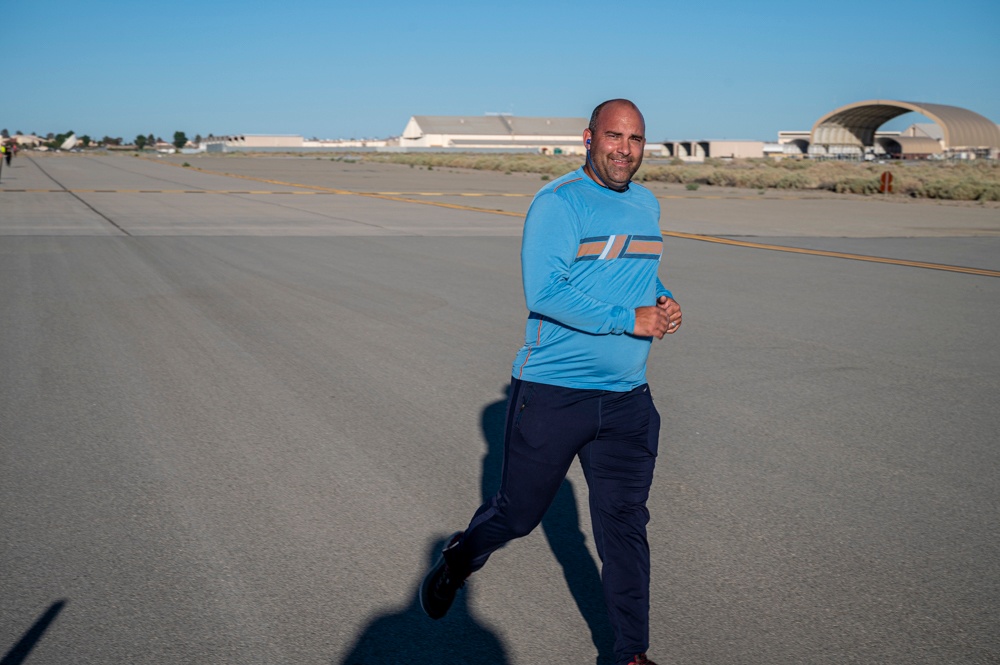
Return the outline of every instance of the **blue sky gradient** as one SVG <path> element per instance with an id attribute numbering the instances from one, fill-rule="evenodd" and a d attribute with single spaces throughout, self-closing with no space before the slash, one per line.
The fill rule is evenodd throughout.
<path id="1" fill-rule="evenodd" d="M 322 138 L 381 138 L 400 134 L 410 115 L 476 115 L 502 111 L 521 116 L 585 117 L 600 100 L 622 96 L 633 99 L 645 113 L 649 140 L 718 138 L 775 140 L 778 130 L 809 129 L 822 114 L 851 102 L 879 98 L 960 105 L 1000 123 L 1000 0 L 841 2 L 742 1 L 601 3 L 589 0 L 570 2 L 425 2 L 231 1 L 0 0 L 7 29 L 2 40 L 6 84 L 0 95 L 0 128 L 43 133 L 73 130 L 96 138 L 153 134 L 170 139 L 176 130 L 197 134 L 294 134 Z M 923 118 L 909 115 L 889 129 Z"/>

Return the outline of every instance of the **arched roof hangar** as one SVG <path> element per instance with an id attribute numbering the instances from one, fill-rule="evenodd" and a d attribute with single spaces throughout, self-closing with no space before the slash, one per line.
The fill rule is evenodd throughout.
<path id="1" fill-rule="evenodd" d="M 815 145 L 834 145 L 873 146 L 875 142 L 875 132 L 879 127 L 896 117 L 911 112 L 919 113 L 931 119 L 941 127 L 944 135 L 944 149 L 949 151 L 961 149 L 1000 149 L 1000 129 L 990 120 L 974 112 L 958 107 L 944 105 L 891 100 L 869 100 L 854 103 L 838 108 L 819 119 L 812 128 L 810 144 Z"/>

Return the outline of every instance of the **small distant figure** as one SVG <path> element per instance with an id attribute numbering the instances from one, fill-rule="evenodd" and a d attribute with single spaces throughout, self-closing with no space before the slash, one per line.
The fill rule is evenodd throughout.
<path id="1" fill-rule="evenodd" d="M 13 154 L 15 148 L 9 144 L 5 144 L 2 149 L 4 153 L 3 156 L 5 160 L 7 165 L 10 166 Z"/>

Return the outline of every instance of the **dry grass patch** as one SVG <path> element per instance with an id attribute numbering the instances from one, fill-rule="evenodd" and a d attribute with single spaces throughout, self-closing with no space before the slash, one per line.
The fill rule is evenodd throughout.
<path id="1" fill-rule="evenodd" d="M 730 161 L 708 160 L 702 164 L 680 163 L 676 160 L 668 164 L 646 164 L 637 173 L 636 180 L 641 181 L 720 186 L 761 190 L 773 189 L 816 190 L 867 195 L 878 193 L 880 174 L 886 171 L 893 172 L 895 194 L 909 197 L 973 201 L 1000 201 L 1000 163 L 983 160 L 972 162 L 894 162 L 882 164 L 835 161 L 747 159 Z M 559 176 L 581 166 L 581 157 L 531 154 L 418 153 L 363 153 L 355 156 L 363 161 L 417 165 L 429 168 L 449 167 L 503 172 L 535 173 L 552 177 Z"/>

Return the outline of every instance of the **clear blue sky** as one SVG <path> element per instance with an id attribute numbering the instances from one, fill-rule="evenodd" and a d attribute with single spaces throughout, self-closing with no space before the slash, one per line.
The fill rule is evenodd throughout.
<path id="1" fill-rule="evenodd" d="M 767 1 L 662 2 L 559 2 L 508 0 L 501 2 L 270 0 L 237 3 L 231 0 L 0 0 L 5 30 L 0 46 L 5 84 L 0 96 L 0 128 L 42 133 L 74 130 L 80 135 L 133 138 L 140 133 L 172 138 L 172 134 L 284 133 L 326 138 L 383 137 L 400 134 L 410 115 L 476 115 L 503 111 L 522 116 L 585 117 L 600 100 L 622 96 L 633 99 L 645 113 L 649 139 L 736 138 L 774 140 L 779 129 L 809 129 L 822 114 L 851 102 L 880 98 L 961 105 L 1000 123 L 1000 0 Z"/>

